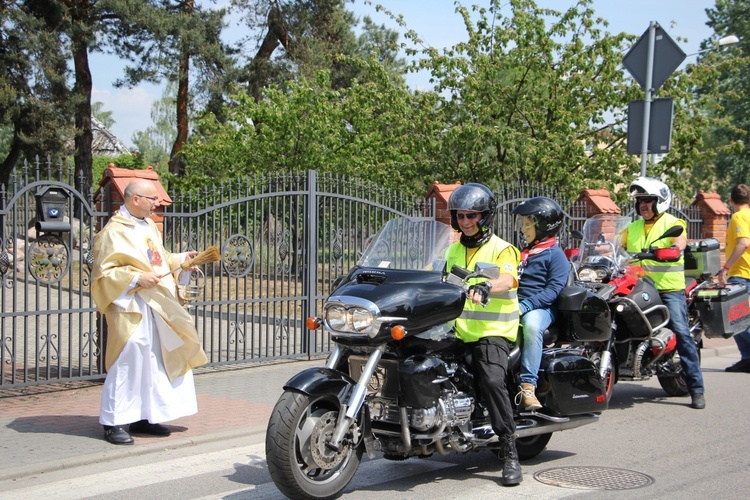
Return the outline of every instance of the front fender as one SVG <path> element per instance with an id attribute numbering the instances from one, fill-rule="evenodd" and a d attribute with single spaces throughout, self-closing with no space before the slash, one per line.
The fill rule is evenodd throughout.
<path id="1" fill-rule="evenodd" d="M 293 376 L 284 386 L 284 390 L 295 390 L 312 397 L 318 397 L 326 395 L 334 395 L 338 401 L 340 405 L 347 404 L 349 396 L 356 382 L 347 375 L 339 371 L 323 367 L 306 369 L 305 370 Z"/>

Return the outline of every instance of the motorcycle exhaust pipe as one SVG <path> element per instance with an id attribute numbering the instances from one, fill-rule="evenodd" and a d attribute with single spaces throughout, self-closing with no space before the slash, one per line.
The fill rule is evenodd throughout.
<path id="1" fill-rule="evenodd" d="M 400 406 L 401 431 L 401 435 L 402 443 L 400 447 L 400 451 L 405 453 L 410 451 L 412 447 L 411 442 L 411 438 L 409 430 L 407 410 L 405 406 Z"/>
<path id="2" fill-rule="evenodd" d="M 536 425 L 523 428 L 516 428 L 516 438 L 528 437 L 553 432 L 567 430 L 575 428 L 592 423 L 598 422 L 599 418 L 599 414 L 590 414 L 572 417 L 568 420 L 563 422 L 545 422 L 541 424 L 535 422 Z"/>

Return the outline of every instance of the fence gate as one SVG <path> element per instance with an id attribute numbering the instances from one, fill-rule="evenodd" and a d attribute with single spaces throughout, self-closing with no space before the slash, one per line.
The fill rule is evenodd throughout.
<path id="1" fill-rule="evenodd" d="M 203 268 L 203 275 L 194 279 L 202 291 L 201 297 L 189 305 L 210 363 L 214 365 L 295 357 L 308 357 L 329 352 L 330 347 L 328 336 L 305 329 L 305 319 L 318 311 L 322 301 L 330 292 L 333 281 L 352 267 L 365 243 L 388 220 L 396 216 L 431 216 L 433 211 L 422 199 L 406 200 L 400 193 L 379 189 L 371 184 L 334 175 L 309 171 L 284 173 L 249 178 L 240 183 L 229 183 L 184 196 L 177 195 L 164 215 L 165 246 L 172 251 L 203 250 L 213 245 L 220 249 L 222 261 Z"/>
<path id="2" fill-rule="evenodd" d="M 0 274 L 3 278 L 0 293 L 0 387 L 28 385 L 100 377 L 98 334 L 101 330 L 95 307 L 89 295 L 90 267 L 93 262 L 92 248 L 93 228 L 99 214 L 94 211 L 91 196 L 85 196 L 71 186 L 72 171 L 50 163 L 37 164 L 25 164 L 14 172 L 8 185 L 0 190 L 0 225 L 2 229 L 2 251 L 0 255 Z"/>

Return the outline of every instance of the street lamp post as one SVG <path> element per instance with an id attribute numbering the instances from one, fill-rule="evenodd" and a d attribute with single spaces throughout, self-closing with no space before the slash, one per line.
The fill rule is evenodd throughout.
<path id="1" fill-rule="evenodd" d="M 726 46 L 735 44 L 739 42 L 739 38 L 735 35 L 731 35 L 720 38 L 714 46 L 687 55 L 686 57 L 692 56 L 704 53 Z"/>

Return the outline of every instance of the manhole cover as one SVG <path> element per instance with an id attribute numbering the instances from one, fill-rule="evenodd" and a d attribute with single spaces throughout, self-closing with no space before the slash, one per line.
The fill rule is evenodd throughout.
<path id="1" fill-rule="evenodd" d="M 545 484 L 558 487 L 597 490 L 625 490 L 639 488 L 650 485 L 654 482 L 653 478 L 647 475 L 630 470 L 602 467 L 580 466 L 569 467 L 552 468 L 539 471 L 534 474 L 534 478 L 538 481 Z"/>

